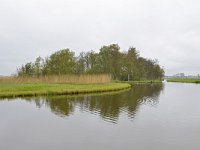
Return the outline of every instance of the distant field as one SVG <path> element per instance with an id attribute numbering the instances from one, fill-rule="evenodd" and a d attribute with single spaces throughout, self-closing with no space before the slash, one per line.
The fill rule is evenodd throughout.
<path id="1" fill-rule="evenodd" d="M 191 78 L 170 78 L 172 79 L 167 79 L 167 82 L 175 82 L 188 83 L 200 83 L 200 79 L 198 78 L 199 79 Z"/>

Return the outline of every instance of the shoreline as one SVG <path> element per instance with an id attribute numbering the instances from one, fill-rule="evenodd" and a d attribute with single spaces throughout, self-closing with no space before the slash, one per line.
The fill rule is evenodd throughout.
<path id="1" fill-rule="evenodd" d="M 200 79 L 194 79 L 185 78 L 181 79 L 167 79 L 166 78 L 167 82 L 171 82 L 184 83 L 193 83 L 200 84 Z"/>
<path id="2" fill-rule="evenodd" d="M 92 84 L 29 84 L 31 83 L 25 84 L 3 83 L 0 83 L 0 98 L 11 98 L 22 97 L 41 96 L 47 96 L 66 95 L 77 95 L 81 94 L 98 93 L 109 92 L 118 91 L 130 88 L 131 86 L 130 84 L 126 83 L 112 83 Z"/>
<path id="3" fill-rule="evenodd" d="M 115 83 L 123 83 L 130 84 L 132 86 L 135 84 L 158 84 L 162 83 L 163 80 L 143 80 L 139 81 L 115 81 Z"/>

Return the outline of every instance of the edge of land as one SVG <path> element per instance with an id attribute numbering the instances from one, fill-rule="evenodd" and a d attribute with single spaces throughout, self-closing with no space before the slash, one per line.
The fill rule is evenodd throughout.
<path id="1" fill-rule="evenodd" d="M 135 84 L 151 84 L 158 83 L 162 83 L 163 80 L 141 80 L 139 81 L 113 81 L 116 83 L 124 83 L 129 84 L 133 86 Z"/>
<path id="2" fill-rule="evenodd" d="M 110 83 L 90 84 L 57 84 L 37 83 L 33 84 L 29 83 L 0 83 L 0 98 L 8 98 L 23 97 L 34 96 L 38 96 L 67 95 L 83 94 L 92 93 L 100 93 L 105 92 L 118 91 L 130 88 L 131 86 L 130 84 L 126 83 Z"/>
<path id="3" fill-rule="evenodd" d="M 168 83 L 169 82 L 173 82 L 186 83 L 195 83 L 199 84 L 200 83 L 200 79 L 198 77 L 197 79 L 193 78 L 169 78 L 171 79 L 166 79 Z"/>

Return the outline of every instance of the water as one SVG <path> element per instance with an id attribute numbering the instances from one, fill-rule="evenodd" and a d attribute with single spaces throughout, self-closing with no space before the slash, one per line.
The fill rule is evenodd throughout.
<path id="1" fill-rule="evenodd" d="M 200 149 L 200 86 L 199 84 L 166 83 L 164 84 L 137 85 L 130 90 L 118 93 L 113 93 L 99 96 L 95 95 L 91 96 L 86 96 L 66 97 L 62 96 L 56 97 L 5 99 L 0 100 L 0 150 L 56 150 L 54 149 L 63 150 L 123 150 L 121 149 L 130 150 L 181 150 Z"/>

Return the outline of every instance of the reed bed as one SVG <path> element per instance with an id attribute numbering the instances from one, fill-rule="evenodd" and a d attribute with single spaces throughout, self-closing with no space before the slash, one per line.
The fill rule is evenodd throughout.
<path id="1" fill-rule="evenodd" d="M 112 80 L 111 75 L 107 74 L 99 74 L 97 75 L 52 75 L 36 77 L 22 76 L 24 77 L 1 77 L 0 79 L 0 83 L 20 83 L 18 84 L 25 83 L 49 83 L 47 84 L 56 83 L 63 83 L 86 84 L 104 83 L 110 83 Z"/>

